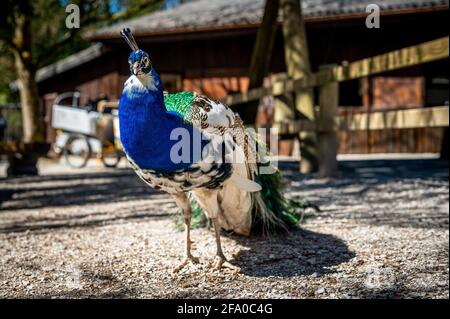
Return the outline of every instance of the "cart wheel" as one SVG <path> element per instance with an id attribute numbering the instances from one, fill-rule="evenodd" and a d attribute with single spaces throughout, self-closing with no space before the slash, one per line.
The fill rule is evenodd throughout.
<path id="1" fill-rule="evenodd" d="M 112 168 L 117 167 L 117 166 L 121 159 L 121 152 L 114 146 L 109 146 L 105 148 L 102 151 L 101 159 L 105 167 Z"/>
<path id="2" fill-rule="evenodd" d="M 83 135 L 75 134 L 69 137 L 66 144 L 64 148 L 64 156 L 68 165 L 74 168 L 80 168 L 85 167 L 87 163 L 91 156 L 92 152 L 88 137 Z"/>

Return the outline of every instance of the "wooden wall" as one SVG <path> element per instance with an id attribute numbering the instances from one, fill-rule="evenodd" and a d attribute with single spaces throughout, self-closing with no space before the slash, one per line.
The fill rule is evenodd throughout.
<path id="1" fill-rule="evenodd" d="M 61 93 L 71 91 L 78 91 L 92 99 L 94 99 L 105 96 L 112 100 L 117 100 L 120 96 L 126 75 L 127 62 L 126 64 L 127 55 L 114 51 L 106 53 L 102 56 L 71 70 L 55 76 L 39 83 L 39 91 L 41 96 L 51 93 Z M 125 66 L 122 65 L 125 61 Z M 118 58 L 120 55 L 121 59 Z"/>
<path id="2" fill-rule="evenodd" d="M 247 29 L 216 33 L 206 33 L 201 36 L 186 35 L 160 36 L 137 39 L 140 46 L 150 54 L 153 63 L 170 90 L 194 90 L 220 100 L 231 92 L 246 91 L 248 84 L 247 72 L 257 29 Z M 352 61 L 448 35 L 448 11 L 398 16 L 390 16 L 382 17 L 380 29 L 366 29 L 363 19 L 314 23 L 307 23 L 307 29 L 312 68 L 316 72 L 321 64 L 340 63 L 345 60 Z M 446 89 L 438 88 L 439 92 L 430 95 L 433 77 L 447 77 L 448 60 L 383 75 L 368 80 L 371 89 L 366 92 L 360 82 L 352 81 L 340 84 L 340 103 L 342 107 L 352 106 L 351 111 L 366 111 L 374 109 L 435 105 L 448 98 L 448 83 Z M 111 100 L 119 99 L 123 84 L 128 75 L 127 59 L 129 51 L 121 39 L 115 39 L 104 44 L 112 51 L 77 68 L 54 77 L 39 84 L 40 95 L 78 90 L 93 99 L 106 95 Z M 417 129 L 417 130 L 339 133 L 341 153 L 392 152 L 439 152 L 442 129 Z M 283 36 L 280 29 L 277 33 L 270 69 L 272 73 L 285 72 Z M 344 107 L 341 112 L 348 112 Z"/>
<path id="3" fill-rule="evenodd" d="M 199 93 L 204 94 L 214 99 L 223 100 L 231 93 L 237 92 L 235 93 L 243 92 L 247 91 L 249 83 L 249 78 L 242 76 L 238 77 L 226 77 L 204 78 L 184 79 L 183 82 L 182 89 L 185 91 L 194 91 Z"/>
<path id="4" fill-rule="evenodd" d="M 438 128 L 421 128 L 419 129 L 389 130 L 379 130 L 368 132 L 354 132 L 350 133 L 344 132 L 339 132 L 340 145 L 339 149 L 339 153 L 343 154 L 360 153 L 441 153 L 441 142 L 443 137 L 444 129 Z"/>

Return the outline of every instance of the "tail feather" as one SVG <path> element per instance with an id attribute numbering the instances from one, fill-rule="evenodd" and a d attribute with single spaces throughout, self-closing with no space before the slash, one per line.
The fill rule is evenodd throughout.
<path id="1" fill-rule="evenodd" d="M 290 228 L 297 225 L 301 222 L 304 210 L 307 208 L 316 208 L 316 206 L 304 201 L 299 202 L 286 197 L 283 192 L 281 172 L 277 171 L 272 174 L 263 174 L 255 176 L 255 180 L 262 186 L 262 191 L 255 197 L 258 197 L 252 213 L 253 220 L 252 229 L 257 232 L 261 232 L 267 234 L 272 234 L 282 231 L 286 231 Z"/>
<path id="2" fill-rule="evenodd" d="M 255 180 L 263 189 L 258 192 L 252 192 L 252 207 L 251 211 L 252 217 L 252 224 L 251 231 L 254 233 L 260 233 L 269 235 L 287 231 L 301 223 L 306 209 L 311 208 L 317 211 L 321 211 L 317 206 L 304 200 L 297 201 L 289 198 L 284 195 L 282 189 L 282 178 L 280 172 L 278 172 L 268 175 L 255 175 Z M 193 196 L 190 196 L 192 207 L 192 228 L 208 226 L 208 222 L 207 218 L 202 209 L 195 200 Z"/>
<path id="3" fill-rule="evenodd" d="M 259 140 L 257 135 L 248 134 L 243 128 L 242 132 L 246 138 L 240 137 L 243 143 L 237 143 L 244 146 L 249 145 L 245 154 L 246 161 L 245 168 L 238 165 L 234 165 L 235 172 L 228 185 L 229 189 L 235 191 L 239 188 L 242 196 L 245 192 L 250 193 L 251 199 L 250 210 L 236 211 L 236 207 L 229 212 L 225 209 L 223 214 L 231 220 L 236 218 L 237 214 L 242 217 L 247 216 L 250 224 L 250 213 L 251 215 L 251 232 L 267 234 L 271 234 L 288 231 L 292 227 L 298 225 L 302 220 L 305 208 L 313 208 L 319 211 L 318 207 L 304 200 L 298 201 L 293 200 L 285 196 L 283 192 L 282 177 L 280 172 L 276 169 L 273 174 L 259 174 L 258 169 L 267 154 L 267 147 Z M 193 212 L 193 222 L 199 226 L 206 225 L 206 218 L 198 204 L 191 197 Z M 248 234 L 250 231 L 239 232 L 240 224 L 235 222 L 235 231 L 242 234 Z M 249 156 L 258 159 L 259 164 L 249 160 Z M 226 198 L 226 192 L 224 192 L 225 196 L 224 200 L 233 201 L 234 199 L 230 198 Z M 249 146 L 251 145 L 256 146 L 257 150 Z M 245 220 L 245 218 L 237 218 L 240 220 Z"/>
<path id="4" fill-rule="evenodd" d="M 257 192 L 262 190 L 262 189 L 261 185 L 249 179 L 245 178 L 242 177 L 236 174 L 231 175 L 231 179 L 235 184 L 238 187 L 242 190 L 249 192 Z"/>

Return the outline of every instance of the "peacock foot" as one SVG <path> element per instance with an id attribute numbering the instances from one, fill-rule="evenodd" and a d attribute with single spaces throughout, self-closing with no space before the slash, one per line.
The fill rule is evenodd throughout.
<path id="1" fill-rule="evenodd" d="M 211 266 L 214 270 L 218 270 L 222 268 L 227 268 L 232 270 L 237 273 L 241 271 L 240 267 L 238 267 L 234 265 L 227 261 L 225 257 L 220 255 L 216 255 L 214 260 L 211 265 Z"/>
<path id="2" fill-rule="evenodd" d="M 199 258 L 191 255 L 189 256 L 188 256 L 181 262 L 179 266 L 176 267 L 173 271 L 173 273 L 177 273 L 186 266 L 190 262 L 194 264 L 200 263 L 199 262 Z"/>

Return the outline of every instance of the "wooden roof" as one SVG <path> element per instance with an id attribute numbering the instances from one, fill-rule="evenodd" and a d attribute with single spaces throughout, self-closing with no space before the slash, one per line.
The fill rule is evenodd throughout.
<path id="1" fill-rule="evenodd" d="M 103 54 L 109 50 L 100 43 L 97 43 L 87 48 L 69 56 L 54 63 L 41 68 L 37 71 L 36 76 L 36 81 L 40 82 L 71 69 L 90 61 L 103 55 Z M 11 90 L 16 91 L 18 88 L 19 83 L 17 80 L 10 83 L 9 86 Z"/>
<path id="2" fill-rule="evenodd" d="M 167 10 L 162 10 L 94 31 L 85 34 L 86 38 L 92 40 L 99 40 L 119 38 L 119 31 L 125 27 L 130 27 L 136 36 L 140 36 L 164 34 L 171 34 L 219 29 L 255 26 L 259 25 L 262 18 L 265 0 L 193 0 Z M 367 5 L 374 2 L 373 0 L 303 0 L 303 13 L 307 21 L 329 19 L 342 19 L 342 17 L 360 16 L 365 13 Z M 375 3 L 380 6 L 381 14 L 386 14 L 412 12 L 432 10 L 448 10 L 449 0 L 377 0 Z"/>

